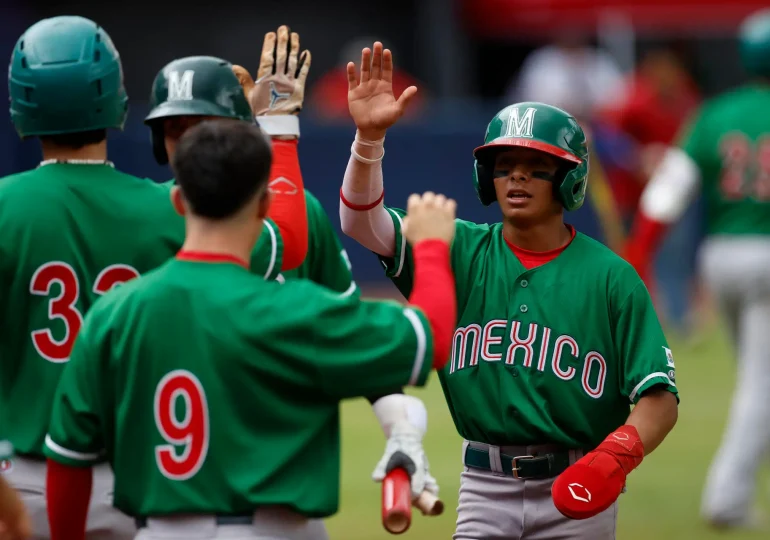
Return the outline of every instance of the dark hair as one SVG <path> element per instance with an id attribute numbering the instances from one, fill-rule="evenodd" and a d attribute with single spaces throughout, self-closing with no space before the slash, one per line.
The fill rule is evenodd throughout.
<path id="1" fill-rule="evenodd" d="M 79 149 L 87 145 L 100 143 L 106 139 L 107 134 L 106 129 L 99 129 L 89 131 L 70 133 L 55 135 L 44 135 L 39 137 L 41 141 L 50 142 L 58 146 L 69 148 L 75 150 Z"/>
<path id="2" fill-rule="evenodd" d="M 201 123 L 186 131 L 179 141 L 171 163 L 177 183 L 195 215 L 212 219 L 223 219 L 232 216 L 246 205 L 256 193 L 266 188 L 272 161 L 272 154 L 269 140 L 256 125 L 239 121 L 208 120 Z"/>

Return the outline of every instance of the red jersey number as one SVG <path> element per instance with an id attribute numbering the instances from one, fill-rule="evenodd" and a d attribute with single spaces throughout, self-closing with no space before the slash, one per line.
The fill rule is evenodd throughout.
<path id="1" fill-rule="evenodd" d="M 80 285 L 74 269 L 69 264 L 59 261 L 53 261 L 40 266 L 34 273 L 30 282 L 30 293 L 40 296 L 50 296 L 54 285 L 58 286 L 59 294 L 48 302 L 48 316 L 50 320 L 59 319 L 64 323 L 65 334 L 62 340 L 56 340 L 50 328 L 38 329 L 31 332 L 33 344 L 38 354 L 50 362 L 63 363 L 68 361 L 76 337 L 82 325 L 83 317 L 75 305 L 79 299 Z M 116 264 L 108 267 L 100 272 L 95 282 L 93 291 L 98 294 L 104 294 L 117 284 L 127 281 L 140 275 L 135 269 L 126 265 Z"/>
<path id="2" fill-rule="evenodd" d="M 733 132 L 724 136 L 720 142 L 719 148 L 722 159 L 722 173 L 720 184 L 723 196 L 727 199 L 738 200 L 750 197 L 761 202 L 770 201 L 770 137 L 761 138 L 755 144 L 745 135 L 739 132 Z"/>
<path id="3" fill-rule="evenodd" d="M 166 443 L 155 447 L 156 464 L 163 475 L 172 480 L 186 480 L 192 478 L 201 468 L 206 458 L 209 444 L 209 417 L 206 397 L 203 387 L 195 375 L 185 370 L 174 370 L 163 377 L 157 386 L 154 399 L 154 415 L 157 428 Z M 183 418 L 177 416 L 177 401 L 180 397 L 184 401 Z"/>

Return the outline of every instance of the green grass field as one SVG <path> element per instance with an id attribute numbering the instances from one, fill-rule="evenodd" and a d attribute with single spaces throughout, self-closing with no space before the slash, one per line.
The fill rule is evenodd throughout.
<path id="1" fill-rule="evenodd" d="M 724 335 L 720 331 L 703 332 L 699 340 L 686 343 L 670 338 L 677 365 L 677 380 L 682 398 L 678 424 L 666 441 L 629 478 L 627 494 L 621 495 L 618 540 L 698 540 L 717 539 L 742 540 L 770 538 L 770 533 L 714 533 L 703 526 L 698 517 L 701 491 L 707 468 L 720 440 L 734 381 L 734 361 Z M 331 538 L 337 540 L 366 540 L 392 538 L 382 527 L 380 519 L 380 488 L 369 477 L 384 448 L 384 438 L 368 403 L 364 399 L 346 403 L 343 408 L 342 492 L 340 512 L 327 523 Z M 433 473 L 439 483 L 446 509 L 442 517 L 424 518 L 415 510 L 411 528 L 402 538 L 449 539 L 453 533 L 459 483 L 461 440 L 454 429 L 437 379 L 433 376 L 426 388 L 412 392 L 424 400 L 429 410 L 429 427 L 425 442 Z M 760 504 L 764 510 L 770 509 L 770 478 L 766 473 L 760 483 Z"/>

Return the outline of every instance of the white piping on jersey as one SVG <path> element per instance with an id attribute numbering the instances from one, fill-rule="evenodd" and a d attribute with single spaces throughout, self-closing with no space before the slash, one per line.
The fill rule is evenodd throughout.
<path id="1" fill-rule="evenodd" d="M 357 283 L 356 285 L 355 281 L 351 280 L 351 283 L 347 290 L 339 295 L 340 298 L 345 298 L 351 295 L 355 292 L 357 288 Z"/>
<path id="2" fill-rule="evenodd" d="M 676 388 L 676 385 L 670 379 L 666 373 L 660 372 L 656 372 L 646 376 L 633 390 L 629 396 L 630 401 L 633 403 L 634 399 L 641 388 L 650 380 L 654 378 L 661 378 L 665 379 L 668 385 Z"/>
<path id="3" fill-rule="evenodd" d="M 264 222 L 271 237 L 272 251 L 270 261 L 268 268 L 264 277 L 267 281 L 271 275 L 275 266 L 276 261 L 277 257 L 277 242 L 276 233 L 269 221 L 265 220 Z"/>
<path id="4" fill-rule="evenodd" d="M 48 433 L 45 438 L 45 445 L 51 450 L 64 457 L 80 461 L 92 461 L 100 458 L 101 454 L 99 453 L 84 453 L 78 452 L 62 447 L 52 440 L 52 439 Z"/>
<path id="5" fill-rule="evenodd" d="M 700 173 L 697 165 L 689 155 L 680 148 L 671 147 L 667 151 L 645 188 L 640 200 L 640 207 L 644 215 L 656 221 L 667 224 L 673 223 L 679 219 L 696 196 L 700 186 Z"/>
<path id="6" fill-rule="evenodd" d="M 420 318 L 414 310 L 410 308 L 406 308 L 402 311 L 414 328 L 417 340 L 416 354 L 412 372 L 408 384 L 412 386 L 417 384 L 424 363 L 427 344 L 426 333 Z"/>
<path id="7" fill-rule="evenodd" d="M 38 168 L 48 165 L 55 164 L 66 164 L 89 165 L 105 165 L 114 168 L 113 162 L 106 160 L 77 159 L 62 160 L 55 159 L 42 160 L 38 165 Z"/>
<path id="8" fill-rule="evenodd" d="M 405 259 L 406 251 L 406 239 L 403 233 L 403 222 L 399 214 L 395 212 L 390 209 L 387 210 L 398 219 L 399 225 L 399 230 L 398 232 L 401 237 L 401 249 L 399 257 L 399 262 L 394 277 L 399 277 L 402 271 Z"/>

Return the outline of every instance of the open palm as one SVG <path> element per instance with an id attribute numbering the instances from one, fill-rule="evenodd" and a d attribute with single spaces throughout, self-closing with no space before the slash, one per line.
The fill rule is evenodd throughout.
<path id="1" fill-rule="evenodd" d="M 363 49 L 361 59 L 360 78 L 352 61 L 347 66 L 349 111 L 362 137 L 371 140 L 378 140 L 384 137 L 386 130 L 394 124 L 404 113 L 409 102 L 418 90 L 415 86 L 408 87 L 397 100 L 393 93 L 393 62 L 391 50 L 383 49 L 381 42 L 374 42 L 373 51 L 368 48 Z"/>

